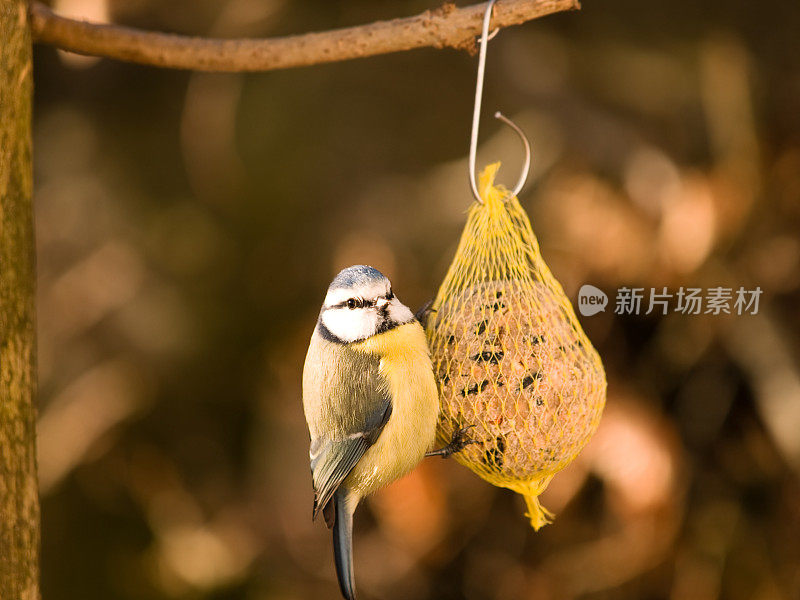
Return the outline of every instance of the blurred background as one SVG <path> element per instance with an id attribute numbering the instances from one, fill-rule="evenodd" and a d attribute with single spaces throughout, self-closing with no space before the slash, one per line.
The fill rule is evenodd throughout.
<path id="1" fill-rule="evenodd" d="M 326 286 L 340 267 L 370 262 L 390 277 L 402 301 L 417 308 L 433 296 L 453 254 L 470 200 L 466 163 L 476 59 L 465 53 L 427 49 L 331 65 L 252 75 L 190 74 L 80 57 L 41 47 L 36 50 L 35 162 L 39 281 L 40 465 L 43 508 L 43 596 L 48 600 L 306 599 L 338 598 L 328 530 L 310 520 L 312 496 L 299 385 L 304 354 Z M 359 588 L 364 599 L 549 599 L 790 600 L 800 598 L 800 117 L 800 6 L 792 1 L 586 0 L 582 11 L 556 15 L 501 32 L 489 47 L 484 113 L 501 109 L 525 129 L 534 146 L 533 174 L 522 195 L 547 262 L 573 302 L 582 283 L 597 285 L 612 297 L 620 286 L 763 288 L 757 316 L 615 315 L 611 309 L 581 321 L 607 366 L 608 404 L 597 435 L 575 462 L 555 478 L 542 499 L 557 520 L 536 534 L 529 528 L 520 496 L 490 486 L 453 461 L 432 460 L 364 504 L 357 515 L 355 555 Z M 57 0 L 53 7 L 62 14 L 172 32 L 226 37 L 279 35 L 332 28 L 418 13 L 437 4 L 423 1 L 312 0 Z M 500 181 L 515 182 L 522 158 L 516 137 L 490 118 L 484 118 L 478 163 L 503 160 Z"/>

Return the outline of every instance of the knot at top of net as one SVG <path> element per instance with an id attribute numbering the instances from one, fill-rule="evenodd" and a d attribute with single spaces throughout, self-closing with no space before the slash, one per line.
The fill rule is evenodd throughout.
<path id="1" fill-rule="evenodd" d="M 500 161 L 487 165 L 480 174 L 478 180 L 478 189 L 481 202 L 489 209 L 502 207 L 503 203 L 515 195 L 502 184 L 495 185 L 495 178 L 500 168 L 501 164 Z"/>

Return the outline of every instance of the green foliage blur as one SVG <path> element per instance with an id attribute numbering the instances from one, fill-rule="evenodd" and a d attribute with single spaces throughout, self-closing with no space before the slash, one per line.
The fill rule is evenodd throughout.
<path id="1" fill-rule="evenodd" d="M 192 74 L 80 57 L 37 46 L 35 58 L 35 186 L 39 279 L 40 462 L 43 516 L 42 590 L 45 600 L 294 600 L 338 597 L 328 530 L 311 520 L 312 495 L 300 387 L 303 356 L 328 282 L 340 267 L 371 263 L 389 276 L 400 299 L 414 309 L 432 298 L 453 254 L 470 200 L 466 163 L 476 59 L 463 52 L 430 49 L 295 70 L 250 75 Z M 542 500 L 557 519 L 537 534 L 528 527 L 519 496 L 489 486 L 453 461 L 429 460 L 408 477 L 367 501 L 356 515 L 356 578 L 364 599 L 470 599 L 795 600 L 800 592 L 800 414 L 800 5 L 793 1 L 586 0 L 582 11 L 556 15 L 503 31 L 490 43 L 479 164 L 503 160 L 500 180 L 513 183 L 521 162 L 519 140 L 488 116 L 500 108 L 526 131 L 535 149 L 532 177 L 521 195 L 549 265 L 573 302 L 582 283 L 591 283 L 613 296 L 608 310 L 581 320 L 607 366 L 609 403 L 600 430 L 578 460 L 555 478 Z M 270 36 L 340 27 L 419 13 L 435 4 L 415 1 L 317 0 L 135 1 L 56 0 L 58 12 L 156 30 L 223 37 Z M 762 287 L 759 315 L 614 315 L 613 292 L 620 287 Z"/>

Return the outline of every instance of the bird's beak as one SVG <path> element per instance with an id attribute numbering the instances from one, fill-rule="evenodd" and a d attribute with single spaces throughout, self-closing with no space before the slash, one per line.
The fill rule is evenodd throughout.
<path id="1" fill-rule="evenodd" d="M 376 300 L 376 306 L 378 309 L 382 309 L 386 307 L 388 305 L 389 301 L 388 299 L 384 298 L 380 298 Z"/>

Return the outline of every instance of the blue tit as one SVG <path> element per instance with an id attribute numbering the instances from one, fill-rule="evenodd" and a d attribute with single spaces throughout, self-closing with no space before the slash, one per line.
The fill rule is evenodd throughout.
<path id="1" fill-rule="evenodd" d="M 397 299 L 387 278 L 374 267 L 359 265 L 343 269 L 330 284 L 306 356 L 303 377 L 303 404 L 310 435 L 310 460 L 314 492 L 313 519 L 322 511 L 328 526 L 333 528 L 334 560 L 342 594 L 348 600 L 355 598 L 352 556 L 352 522 L 354 510 L 362 498 L 408 473 L 425 457 L 434 440 L 439 408 L 438 392 L 424 330 L 411 311 Z M 469 443 L 460 438 L 463 429 L 448 447 L 427 454 L 445 457 Z"/>

